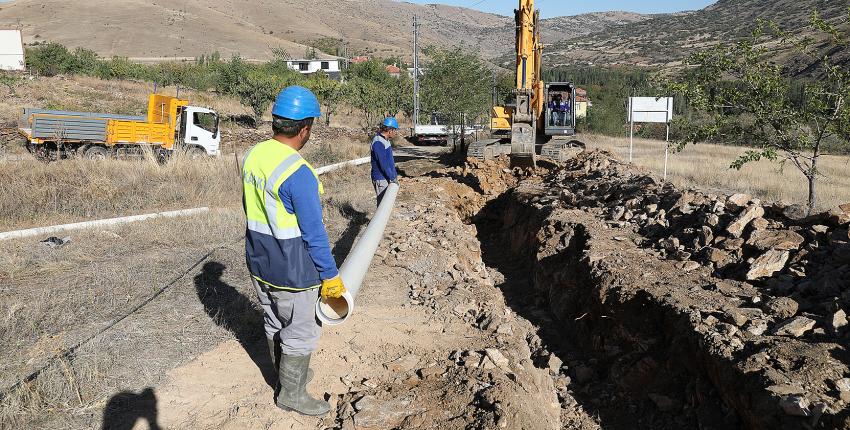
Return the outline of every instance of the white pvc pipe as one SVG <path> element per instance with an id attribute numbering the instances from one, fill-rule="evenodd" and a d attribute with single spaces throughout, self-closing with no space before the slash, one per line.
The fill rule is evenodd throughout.
<path id="1" fill-rule="evenodd" d="M 315 169 L 317 174 L 319 175 L 340 169 L 344 167 L 351 166 L 355 166 L 365 164 L 370 162 L 370 156 L 343 162 L 325 166 Z"/>
<path id="2" fill-rule="evenodd" d="M 373 258 L 382 238 L 390 217 L 400 187 L 394 183 L 390 183 L 380 205 L 361 238 L 352 249 L 340 268 L 340 276 L 347 290 L 342 298 L 325 300 L 320 297 L 316 304 L 316 316 L 325 325 L 338 325 L 347 320 L 354 310 L 354 301 L 362 285 Z"/>
<path id="3" fill-rule="evenodd" d="M 146 220 L 162 217 L 172 217 L 193 215 L 209 211 L 209 207 L 202 207 L 200 208 L 164 212 L 133 216 L 122 217 L 90 221 L 59 225 L 4 232 L 0 233 L 0 240 L 4 240 L 50 234 L 54 234 L 60 231 L 90 228 L 136 222 Z M 370 162 L 370 157 L 364 157 L 358 159 L 347 161 L 326 166 L 316 169 L 317 174 L 322 174 L 337 170 L 347 166 L 355 166 L 365 164 Z"/>
<path id="4" fill-rule="evenodd" d="M 193 215 L 208 212 L 210 209 L 206 207 L 192 209 L 163 212 L 132 216 L 113 218 L 82 222 L 60 225 L 5 232 L 0 233 L 0 240 L 29 237 L 34 236 L 52 234 L 62 231 L 116 225 L 163 217 L 173 217 Z"/>

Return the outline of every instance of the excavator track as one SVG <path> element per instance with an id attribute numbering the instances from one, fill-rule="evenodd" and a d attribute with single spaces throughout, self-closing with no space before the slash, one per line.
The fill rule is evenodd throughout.
<path id="1" fill-rule="evenodd" d="M 578 154 L 585 150 L 586 144 L 577 140 L 571 140 L 567 141 L 561 140 L 553 140 L 543 145 L 541 151 L 541 156 L 555 161 L 565 161 L 576 156 Z"/>
<path id="2" fill-rule="evenodd" d="M 467 153 L 467 157 L 483 160 L 492 159 L 504 154 L 511 154 L 511 147 L 509 143 L 505 144 L 501 139 L 484 139 L 472 143 L 468 146 Z"/>
<path id="3" fill-rule="evenodd" d="M 471 143 L 468 148 L 467 153 L 467 157 L 483 160 L 492 159 L 502 155 L 511 155 L 511 145 L 502 139 L 487 139 Z M 565 161 L 575 156 L 585 150 L 586 144 L 577 140 L 571 140 L 567 141 L 562 140 L 558 141 L 552 141 L 542 145 L 540 156 L 555 161 Z"/>

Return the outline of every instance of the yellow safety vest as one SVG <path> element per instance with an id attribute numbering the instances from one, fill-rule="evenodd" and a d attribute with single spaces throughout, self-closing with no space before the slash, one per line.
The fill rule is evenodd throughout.
<path id="1" fill-rule="evenodd" d="M 247 222 L 246 243 L 246 257 L 253 277 L 259 281 L 276 288 L 290 290 L 300 290 L 314 288 L 321 282 L 304 243 L 296 214 L 288 212 L 284 206 L 278 191 L 283 183 L 302 166 L 307 166 L 318 180 L 318 176 L 315 170 L 296 150 L 275 140 L 267 140 L 254 146 L 246 156 L 242 168 L 244 205 Z M 323 184 L 319 180 L 319 193 L 324 194 Z"/>

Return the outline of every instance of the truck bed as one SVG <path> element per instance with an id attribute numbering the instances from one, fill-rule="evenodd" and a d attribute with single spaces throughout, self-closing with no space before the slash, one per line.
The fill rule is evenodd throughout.
<path id="1" fill-rule="evenodd" d="M 32 130 L 31 137 L 37 139 L 61 141 L 91 141 L 106 142 L 107 136 L 107 128 L 109 120 L 105 118 L 62 116 L 54 116 L 49 114 L 39 115 L 32 116 Z"/>
<path id="2" fill-rule="evenodd" d="M 101 113 L 81 112 L 57 110 L 25 108 L 21 123 L 25 124 L 29 122 L 29 118 L 33 115 L 68 116 L 86 118 L 101 118 L 122 120 L 135 121 L 146 121 L 146 116 L 122 115 Z"/>
<path id="3" fill-rule="evenodd" d="M 27 130 L 27 135 L 32 139 L 38 139 L 44 141 L 65 141 L 94 142 L 110 144 L 154 144 L 167 145 L 173 141 L 173 130 L 166 124 L 147 123 L 147 117 L 139 116 L 38 109 L 25 109 L 23 118 L 21 130 Z"/>

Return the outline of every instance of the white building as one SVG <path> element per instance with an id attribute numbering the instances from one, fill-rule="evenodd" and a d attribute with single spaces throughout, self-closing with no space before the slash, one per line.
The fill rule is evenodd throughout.
<path id="1" fill-rule="evenodd" d="M 340 75 L 341 69 L 340 65 L 341 61 L 337 59 L 294 59 L 292 60 L 287 60 L 287 64 L 290 69 L 297 71 L 303 74 L 312 74 L 321 71 L 333 78 L 338 78 Z"/>
<path id="2" fill-rule="evenodd" d="M 0 30 L 0 70 L 11 71 L 25 71 L 25 61 L 23 44 L 22 39 L 22 35 L 20 30 Z"/>

